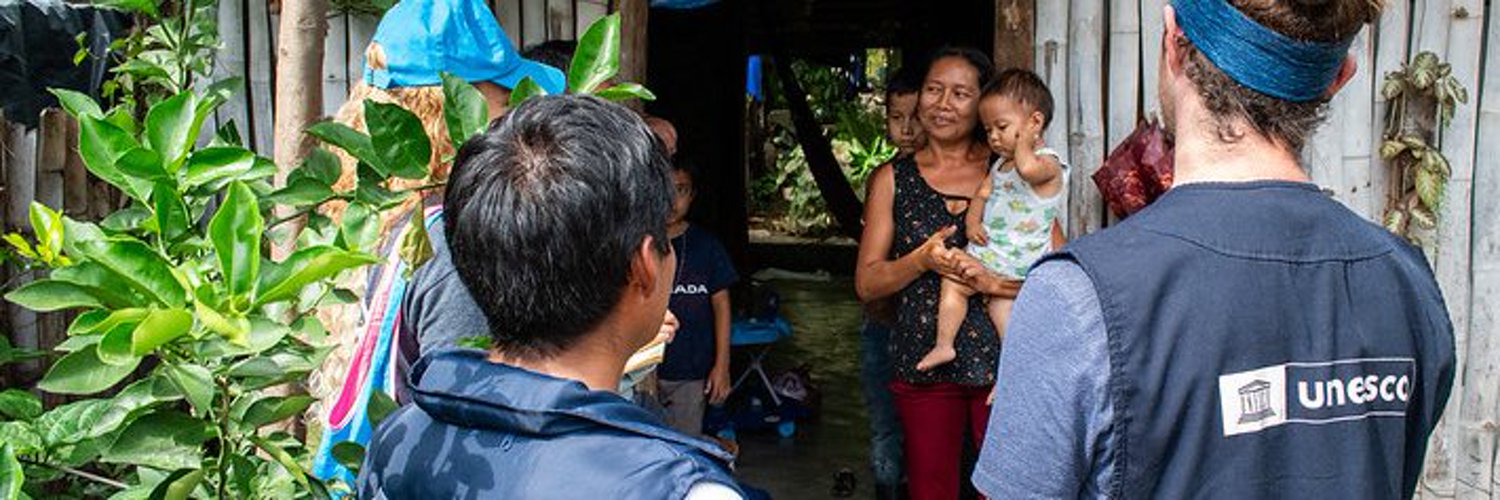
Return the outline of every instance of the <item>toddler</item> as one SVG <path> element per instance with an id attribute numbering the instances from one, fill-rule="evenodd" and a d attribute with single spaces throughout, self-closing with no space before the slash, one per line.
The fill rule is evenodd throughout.
<path id="1" fill-rule="evenodd" d="M 999 156 L 976 194 L 965 217 L 969 244 L 966 250 L 992 271 L 1008 279 L 1023 279 L 1031 265 L 1051 249 L 1051 229 L 1063 205 L 1066 182 L 1065 168 L 1056 152 L 1043 146 L 1041 135 L 1051 120 L 1053 104 L 1049 89 L 1036 74 L 1025 70 L 1012 69 L 1002 72 L 981 91 L 979 110 L 989 146 Z M 917 365 L 918 370 L 929 370 L 955 359 L 954 339 L 966 313 L 968 300 L 976 292 L 961 283 L 945 278 L 942 284 L 935 346 Z M 991 296 L 986 309 L 998 334 L 1002 337 L 1013 299 Z"/>

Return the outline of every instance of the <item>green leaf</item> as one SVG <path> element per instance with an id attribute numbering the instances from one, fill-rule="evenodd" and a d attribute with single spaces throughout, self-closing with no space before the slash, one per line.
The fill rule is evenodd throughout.
<path id="1" fill-rule="evenodd" d="M 149 354 L 158 347 L 170 342 L 187 333 L 191 329 L 193 322 L 193 315 L 183 308 L 153 310 L 135 327 L 131 335 L 130 351 L 132 355 L 141 356 Z"/>
<path id="2" fill-rule="evenodd" d="M 275 346 L 291 333 L 291 329 L 286 325 L 261 317 L 256 317 L 248 320 L 249 327 L 244 341 L 236 343 L 244 350 L 237 353 L 241 354 L 258 354 Z"/>
<path id="3" fill-rule="evenodd" d="M 211 409 L 215 388 L 211 372 L 206 368 L 193 364 L 167 365 L 166 372 L 167 377 L 186 398 L 191 405 L 196 415 L 204 415 Z"/>
<path id="4" fill-rule="evenodd" d="M 68 335 L 80 335 L 107 332 L 122 324 L 132 324 L 139 323 L 150 312 L 147 308 L 125 308 L 114 310 L 94 310 L 79 316 L 69 328 Z"/>
<path id="5" fill-rule="evenodd" d="M 341 167 L 338 157 L 324 148 L 314 148 L 304 160 L 300 166 L 288 174 L 287 183 L 290 184 L 297 179 L 311 179 L 325 186 L 332 186 L 337 183 L 341 172 Z"/>
<path id="6" fill-rule="evenodd" d="M 352 441 L 342 441 L 334 445 L 331 449 L 331 453 L 335 460 L 341 465 L 357 474 L 358 469 L 362 466 L 366 451 L 364 447 L 357 443 Z"/>
<path id="7" fill-rule="evenodd" d="M 122 174 L 130 177 L 138 195 L 137 199 L 145 201 L 149 194 L 143 187 L 151 184 L 136 181 L 156 181 L 170 179 L 170 175 L 163 165 L 163 158 L 158 152 L 142 147 L 137 147 L 131 149 L 116 160 L 116 166 Z"/>
<path id="8" fill-rule="evenodd" d="M 37 239 L 36 253 L 46 262 L 51 263 L 63 252 L 64 234 L 64 226 L 61 214 L 38 202 L 34 201 L 30 203 L 28 216 Z"/>
<path id="9" fill-rule="evenodd" d="M 93 98 L 83 93 L 61 88 L 49 88 L 48 90 L 57 97 L 59 102 L 65 111 L 76 118 L 89 117 L 102 120 L 104 114 L 99 105 Z"/>
<path id="10" fill-rule="evenodd" d="M 228 77 L 213 83 L 204 89 L 201 98 L 197 104 L 197 114 L 205 118 L 194 118 L 200 123 L 211 113 L 235 94 L 242 90 L 244 86 L 242 77 Z M 233 122 L 226 122 L 227 126 Z"/>
<path id="11" fill-rule="evenodd" d="M 54 351 L 65 353 L 75 352 L 84 348 L 90 348 L 96 345 L 102 338 L 102 334 L 87 334 L 83 335 L 76 335 L 71 337 L 54 347 Z"/>
<path id="12" fill-rule="evenodd" d="M 256 429 L 266 425 L 284 420 L 302 412 L 315 401 L 312 397 L 305 395 L 284 396 L 286 397 L 274 396 L 255 401 L 246 411 L 241 424 L 248 429 Z"/>
<path id="13" fill-rule="evenodd" d="M 104 120 L 130 135 L 133 142 L 134 137 L 139 131 L 138 125 L 130 110 L 125 106 L 117 106 L 105 113 Z"/>
<path id="14" fill-rule="evenodd" d="M 27 422 L 13 421 L 0 422 L 0 442 L 14 447 L 15 452 L 19 454 L 32 454 L 44 450 L 45 446 L 39 433 L 37 433 L 33 425 Z"/>
<path id="15" fill-rule="evenodd" d="M 302 206 L 315 205 L 332 198 L 335 194 L 328 184 L 325 184 L 318 180 L 309 178 L 288 179 L 288 185 L 267 197 L 267 201 L 283 205 Z"/>
<path id="16" fill-rule="evenodd" d="M 356 267 L 376 262 L 376 259 L 368 255 L 351 252 L 331 246 L 314 246 L 297 250 L 283 262 L 278 264 L 272 272 L 262 273 L 259 285 L 261 292 L 257 297 L 255 304 L 257 306 L 295 298 L 302 288 L 316 281 L 336 276 L 339 272 Z"/>
<path id="17" fill-rule="evenodd" d="M 110 365 L 129 366 L 139 363 L 141 357 L 133 354 L 131 346 L 133 333 L 136 325 L 118 325 L 106 331 L 96 347 L 98 356 L 101 361 Z"/>
<path id="18" fill-rule="evenodd" d="M 488 105 L 482 94 L 464 79 L 443 71 L 440 75 L 443 83 L 444 99 L 444 119 L 450 139 L 456 149 L 473 136 L 483 131 L 488 122 Z"/>
<path id="19" fill-rule="evenodd" d="M 398 250 L 399 254 L 406 266 L 408 274 L 427 262 L 432 257 L 434 252 L 425 223 L 423 210 L 412 210 L 408 229 L 404 234 Z"/>
<path id="20" fill-rule="evenodd" d="M 211 434 L 204 422 L 182 413 L 173 411 L 157 411 L 137 419 L 125 428 L 101 458 L 102 462 L 133 464 L 169 470 L 199 468 L 201 464 L 200 446 Z"/>
<path id="21" fill-rule="evenodd" d="M 22 236 L 16 233 L 10 233 L 3 236 L 3 238 L 17 253 L 29 259 L 36 260 L 40 260 L 40 256 L 30 243 L 25 240 Z"/>
<path id="22" fill-rule="evenodd" d="M 211 147 L 192 152 L 185 164 L 184 185 L 190 187 L 196 187 L 205 185 L 217 180 L 236 177 L 250 171 L 255 163 L 255 157 L 253 153 L 240 147 Z"/>
<path id="23" fill-rule="evenodd" d="M 399 407 L 389 394 L 382 390 L 371 391 L 367 407 L 367 416 L 372 428 L 377 427 L 382 421 Z"/>
<path id="24" fill-rule="evenodd" d="M 0 496 L 7 500 L 20 498 L 22 494 L 21 489 L 25 479 L 22 467 L 17 459 L 15 448 L 7 441 L 0 445 Z"/>
<path id="25" fill-rule="evenodd" d="M 243 147 L 244 145 L 242 137 L 234 121 L 227 121 L 216 130 L 213 143 L 217 146 L 224 146 Z"/>
<path id="26" fill-rule="evenodd" d="M 171 183 L 163 181 L 156 184 L 152 196 L 154 201 L 159 233 L 164 240 L 174 241 L 192 229 L 188 210 Z"/>
<path id="27" fill-rule="evenodd" d="M 591 24 L 580 39 L 568 71 L 568 87 L 574 94 L 590 94 L 601 84 L 617 74 L 619 67 L 620 35 L 620 15 L 616 13 L 603 17 Z"/>
<path id="28" fill-rule="evenodd" d="M 1409 212 L 1410 219 L 1424 229 L 1434 229 L 1437 224 L 1437 220 L 1436 216 L 1425 208 L 1420 207 L 1413 207 Z"/>
<path id="29" fill-rule="evenodd" d="M 105 218 L 99 225 L 104 229 L 118 233 L 127 233 L 136 231 L 142 228 L 144 221 L 153 215 L 151 210 L 137 204 L 133 204 L 130 206 L 116 211 Z"/>
<path id="30" fill-rule="evenodd" d="M 348 205 L 340 224 L 339 235 L 345 249 L 356 252 L 364 251 L 374 245 L 379 236 L 379 222 L 378 215 L 366 205 L 356 203 Z M 421 210 L 415 212 L 421 215 Z"/>
<path id="31" fill-rule="evenodd" d="M 193 301 L 198 320 L 208 329 L 224 337 L 231 342 L 244 343 L 250 328 L 250 322 L 243 317 L 227 316 L 211 306 L 201 301 Z"/>
<path id="32" fill-rule="evenodd" d="M 650 90 L 639 84 L 635 83 L 623 83 L 607 88 L 598 90 L 594 95 L 606 99 L 619 101 L 633 98 L 637 98 L 648 101 L 656 99 L 655 95 Z"/>
<path id="33" fill-rule="evenodd" d="M 107 401 L 106 409 L 89 422 L 87 428 L 83 430 L 80 438 L 94 438 L 103 437 L 132 421 L 146 411 L 159 405 L 183 399 L 183 394 L 172 382 L 162 375 L 156 374 L 130 384 L 112 399 Z"/>
<path id="34" fill-rule="evenodd" d="M 5 299 L 34 311 L 47 312 L 81 307 L 90 308 L 104 307 L 103 303 L 87 288 L 71 283 L 49 279 L 34 281 L 6 294 Z"/>
<path id="35" fill-rule="evenodd" d="M 261 273 L 261 241 L 264 229 L 264 222 L 255 196 L 245 184 L 237 182 L 230 184 L 229 193 L 209 224 L 209 234 L 218 257 L 219 268 L 226 282 L 228 292 L 236 296 L 246 297 L 254 294 L 257 279 Z"/>
<path id="36" fill-rule="evenodd" d="M 305 131 L 310 135 L 341 149 L 358 160 L 373 165 L 381 161 L 380 157 L 375 152 L 370 136 L 355 130 L 345 125 L 328 121 L 313 124 Z M 385 173 L 385 168 L 380 168 L 381 173 Z"/>
<path id="37" fill-rule="evenodd" d="M 546 95 L 546 91 L 538 84 L 528 76 L 522 78 L 511 92 L 507 107 L 514 108 L 526 100 L 532 97 Z"/>
<path id="38" fill-rule="evenodd" d="M 145 123 L 146 139 L 147 144 L 162 156 L 169 172 L 175 172 L 182 159 L 195 143 L 201 124 L 196 113 L 197 100 L 190 89 L 154 104 L 148 111 Z"/>
<path id="39" fill-rule="evenodd" d="M 109 399 L 91 399 L 65 404 L 53 409 L 40 416 L 34 423 L 36 430 L 48 446 L 54 447 L 59 445 L 76 443 L 88 439 L 94 431 L 100 427 L 95 424 L 110 411 L 112 404 Z M 104 430 L 97 435 L 107 434 L 110 430 Z"/>
<path id="40" fill-rule="evenodd" d="M 251 436 L 250 441 L 273 458 L 284 467 L 301 486 L 304 490 L 308 490 L 315 498 L 328 498 L 328 494 L 322 483 L 317 478 L 313 478 L 297 461 L 293 456 L 282 448 L 259 436 Z"/>
<path id="41" fill-rule="evenodd" d="M 120 309 L 145 305 L 147 299 L 131 289 L 125 278 L 96 263 L 86 260 L 70 266 L 54 270 L 51 275 L 52 280 L 70 283 L 80 286 L 88 293 L 102 302 L 109 309 Z"/>
<path id="42" fill-rule="evenodd" d="M 126 177 L 116 166 L 116 162 L 129 151 L 139 147 L 130 133 L 111 122 L 86 116 L 79 118 L 79 153 L 85 165 L 91 173 L 138 199 L 142 197 L 137 193 L 135 184 Z"/>
<path id="43" fill-rule="evenodd" d="M 1418 169 L 1414 171 L 1414 185 L 1419 198 L 1424 206 L 1435 209 L 1440 206 L 1442 199 L 1444 188 L 1443 181 L 1439 175 L 1427 169 Z"/>
<path id="44" fill-rule="evenodd" d="M 103 240 L 80 241 L 75 244 L 83 254 L 111 272 L 131 288 L 139 291 L 162 305 L 170 307 L 182 307 L 186 301 L 186 291 L 173 273 L 171 265 L 158 253 L 140 241 L 127 238 L 107 238 Z"/>
<path id="45" fill-rule="evenodd" d="M 174 472 L 151 489 L 148 500 L 185 500 L 191 497 L 192 492 L 202 481 L 206 473 L 205 469 L 180 469 Z"/>
<path id="46" fill-rule="evenodd" d="M 155 0 L 95 0 L 95 4 L 106 6 L 130 12 L 139 12 L 150 16 L 154 18 L 158 16 L 157 6 Z"/>
<path id="47" fill-rule="evenodd" d="M 369 131 L 371 143 L 380 145 L 375 151 L 379 164 L 371 164 L 385 174 L 410 179 L 421 179 L 427 175 L 427 168 L 431 155 L 431 144 L 419 118 L 399 105 L 366 100 L 364 104 L 366 126 Z"/>
<path id="48" fill-rule="evenodd" d="M 369 205 L 381 210 L 385 210 L 398 205 L 406 198 L 402 195 L 392 192 L 384 187 L 379 181 L 361 176 L 355 192 L 355 198 L 357 202 Z"/>
<path id="49" fill-rule="evenodd" d="M 95 348 L 84 348 L 64 356 L 56 362 L 37 385 L 38 389 L 57 394 L 72 394 L 85 395 L 97 393 L 113 386 L 122 380 L 134 370 L 135 363 L 123 366 L 111 365 L 101 361 Z"/>
<path id="50" fill-rule="evenodd" d="M 1382 142 L 1379 151 L 1381 158 L 1389 161 L 1408 149 L 1407 145 L 1401 141 L 1388 139 Z"/>
<path id="51" fill-rule="evenodd" d="M 42 404 L 39 398 L 27 391 L 16 389 L 7 389 L 0 393 L 0 413 L 16 420 L 29 421 L 42 414 Z"/>

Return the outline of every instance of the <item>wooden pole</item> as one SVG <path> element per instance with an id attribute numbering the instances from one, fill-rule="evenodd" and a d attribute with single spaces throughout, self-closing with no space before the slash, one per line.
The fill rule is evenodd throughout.
<path id="1" fill-rule="evenodd" d="M 276 83 L 277 88 L 274 156 L 278 169 L 278 185 L 286 173 L 305 157 L 314 145 L 313 139 L 303 133 L 304 129 L 321 115 L 323 97 L 322 70 L 324 54 L 324 39 L 327 33 L 327 0 L 303 0 L 284 4 L 280 21 Z"/>
<path id="2" fill-rule="evenodd" d="M 1000 69 L 1013 68 L 1032 69 L 1034 65 L 1034 41 L 1036 0 L 995 0 L 994 59 L 996 67 Z"/>
<path id="3" fill-rule="evenodd" d="M 71 117 L 66 117 L 67 128 L 66 133 L 66 154 L 63 173 L 64 182 L 63 195 L 63 207 L 65 215 L 81 220 L 88 218 L 90 211 L 90 181 L 88 172 L 79 155 L 78 144 L 79 125 L 77 121 Z"/>
<path id="4" fill-rule="evenodd" d="M 54 209 L 62 209 L 64 205 L 64 191 L 66 163 L 69 156 L 69 126 L 70 118 L 62 109 L 50 108 L 41 113 L 37 148 L 36 201 Z M 67 338 L 66 332 L 72 313 L 67 310 L 47 313 L 37 314 L 37 348 L 48 352 Z M 44 402 L 50 406 L 61 404 L 64 400 L 61 395 L 44 394 Z"/>
<path id="5" fill-rule="evenodd" d="M 322 115 L 324 42 L 327 32 L 327 0 L 304 0 L 285 4 L 281 14 L 277 45 L 278 55 L 276 76 L 275 129 L 274 158 L 277 166 L 276 185 L 283 185 L 287 174 L 307 156 L 315 145 L 314 139 L 302 132 Z M 278 258 L 290 253 L 290 247 L 301 227 L 301 222 L 293 222 L 286 239 L 273 245 L 273 256 Z"/>
<path id="6" fill-rule="evenodd" d="M 5 232 L 16 232 L 26 235 L 31 235 L 28 204 L 35 198 L 36 191 L 37 157 L 37 134 L 27 132 L 24 125 L 17 123 L 5 123 L 0 133 L 6 135 L 6 148 L 0 152 L 5 158 L 0 162 L 5 168 Z M 36 313 L 13 303 L 6 303 L 10 318 L 9 329 L 13 345 L 23 348 L 40 349 Z M 41 372 L 42 366 L 39 361 L 33 360 L 20 364 L 20 379 L 24 381 L 34 380 Z M 31 280 L 30 276 L 22 276 L 20 267 L 10 266 L 9 276 L 13 277 L 13 285 L 18 286 Z"/>
<path id="7" fill-rule="evenodd" d="M 625 81 L 646 84 L 647 69 L 648 19 L 649 15 L 648 0 L 619 0 L 617 7 L 621 17 L 622 44 L 620 56 L 620 77 Z"/>

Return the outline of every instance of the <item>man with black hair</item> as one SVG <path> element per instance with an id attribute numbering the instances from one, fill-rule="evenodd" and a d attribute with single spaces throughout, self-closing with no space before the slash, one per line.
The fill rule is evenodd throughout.
<path id="1" fill-rule="evenodd" d="M 546 96 L 524 102 L 460 149 L 446 192 L 445 236 L 461 282 L 468 288 L 486 318 L 493 347 L 487 351 L 453 350 L 430 353 L 414 365 L 410 380 L 414 403 L 394 412 L 374 431 L 356 488 L 361 498 L 638 498 L 742 499 L 729 472 L 729 455 L 714 444 L 672 431 L 650 414 L 613 393 L 628 358 L 657 335 L 665 313 L 677 262 L 665 230 L 673 191 L 666 158 L 643 121 L 625 107 L 587 96 Z"/>

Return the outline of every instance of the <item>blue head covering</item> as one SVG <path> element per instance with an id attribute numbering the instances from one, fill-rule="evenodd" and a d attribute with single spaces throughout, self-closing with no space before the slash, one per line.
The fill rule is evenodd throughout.
<path id="1" fill-rule="evenodd" d="M 380 45 L 385 55 L 386 69 L 374 69 L 366 62 L 364 78 L 367 83 L 382 88 L 434 85 L 441 84 L 439 72 L 446 71 L 471 82 L 488 81 L 513 89 L 524 77 L 530 77 L 550 94 L 562 93 L 566 85 L 565 75 L 559 69 L 522 58 L 483 0 L 403 0 L 387 11 L 379 23 L 372 41 Z"/>
<path id="2" fill-rule="evenodd" d="M 1224 0 L 1172 0 L 1176 19 L 1184 34 L 1212 63 L 1232 79 L 1249 88 L 1287 101 L 1304 102 L 1319 99 L 1337 75 L 1357 31 L 1336 42 L 1323 42 L 1294 39 L 1263 26 L 1244 14 Z"/>

